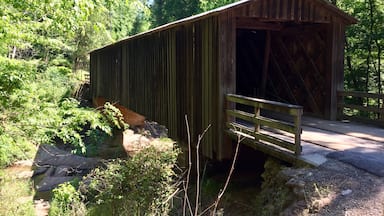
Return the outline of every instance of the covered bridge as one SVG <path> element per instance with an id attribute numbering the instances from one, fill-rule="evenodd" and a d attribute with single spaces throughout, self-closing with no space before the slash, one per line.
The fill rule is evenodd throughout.
<path id="1" fill-rule="evenodd" d="M 180 20 L 122 40 L 91 52 L 91 91 L 93 97 L 104 97 L 111 101 L 117 101 L 131 109 L 144 115 L 148 118 L 167 126 L 171 137 L 185 143 L 187 139 L 186 126 L 184 116 L 188 115 L 192 141 L 196 142 L 198 134 L 211 124 L 210 128 L 201 147 L 204 155 L 211 158 L 222 159 L 230 157 L 233 152 L 231 142 L 225 134 L 227 117 L 226 109 L 235 106 L 227 102 L 228 93 L 303 106 L 305 114 L 327 119 L 335 119 L 337 114 L 337 91 L 343 89 L 343 68 L 345 33 L 345 27 L 356 22 L 356 20 L 325 0 L 244 0 L 214 10 Z"/>

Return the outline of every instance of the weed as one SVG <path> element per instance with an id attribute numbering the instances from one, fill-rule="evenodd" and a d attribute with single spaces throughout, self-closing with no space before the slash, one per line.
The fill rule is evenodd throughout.
<path id="1" fill-rule="evenodd" d="M 84 203 L 82 202 L 80 194 L 72 183 L 65 183 L 63 184 L 62 184 L 57 188 L 52 191 L 54 195 L 49 213 L 49 215 L 55 216 L 57 215 L 64 216 L 69 215 L 67 216 L 74 215 L 78 216 L 82 215 L 86 215 L 86 208 Z"/>
<path id="2" fill-rule="evenodd" d="M 34 216 L 35 214 L 33 205 L 32 200 L 32 195 L 33 195 L 31 183 L 28 179 L 16 179 L 16 172 L 12 172 L 12 171 L 8 169 L 6 170 L 0 170 L 0 200 L 1 198 L 0 207 L 0 215 L 17 215 Z"/>

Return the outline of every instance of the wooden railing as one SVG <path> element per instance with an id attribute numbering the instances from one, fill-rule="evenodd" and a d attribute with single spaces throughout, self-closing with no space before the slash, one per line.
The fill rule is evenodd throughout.
<path id="1" fill-rule="evenodd" d="M 231 94 L 227 94 L 226 98 L 228 103 L 228 107 L 237 107 L 239 104 L 254 108 L 254 112 L 251 113 L 234 108 L 234 109 L 226 109 L 227 117 L 227 126 L 230 131 L 235 134 L 242 134 L 251 139 L 257 145 L 265 146 L 270 151 L 274 151 L 276 150 L 297 156 L 301 154 L 301 117 L 304 109 L 300 106 L 254 98 Z M 271 111 L 280 115 L 289 116 L 293 119 L 292 123 L 275 118 L 263 116 L 261 114 L 261 110 L 266 110 Z M 287 132 L 291 137 L 281 135 Z M 273 133 L 273 131 L 280 131 L 283 133 Z"/>
<path id="2" fill-rule="evenodd" d="M 338 91 L 338 114 L 340 119 L 351 119 L 375 124 L 384 125 L 384 94 L 380 94 L 361 92 L 349 91 Z"/>
<path id="3" fill-rule="evenodd" d="M 86 83 L 90 83 L 90 73 L 85 73 L 84 76 L 84 82 Z"/>

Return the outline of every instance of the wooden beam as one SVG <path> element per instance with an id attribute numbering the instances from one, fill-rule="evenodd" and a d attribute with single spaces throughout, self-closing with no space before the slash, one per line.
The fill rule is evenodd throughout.
<path id="1" fill-rule="evenodd" d="M 263 69 L 262 74 L 261 93 L 261 97 L 264 98 L 265 96 L 267 80 L 269 65 L 270 56 L 271 46 L 271 32 L 267 30 L 266 34 L 265 51 L 264 56 Z"/>
<path id="2" fill-rule="evenodd" d="M 276 68 L 277 74 L 280 78 L 284 85 L 285 89 L 287 92 L 291 100 L 296 104 L 298 104 L 298 102 L 294 95 L 292 90 L 290 86 L 288 81 L 287 81 L 286 77 L 282 71 L 282 70 L 273 52 L 271 52 L 271 60 L 272 62 L 274 67 Z"/>
<path id="3" fill-rule="evenodd" d="M 283 26 L 282 24 L 276 23 L 271 23 L 263 22 L 257 19 L 253 18 L 237 18 L 236 21 L 236 28 L 243 29 L 261 30 L 265 30 L 278 31 L 282 30 Z"/>
<path id="4" fill-rule="evenodd" d="M 308 55 L 307 50 L 306 50 L 301 38 L 300 37 L 296 37 L 298 38 L 295 38 L 296 43 L 300 45 L 298 46 L 301 48 L 303 55 L 309 63 L 308 65 L 311 66 L 311 72 L 312 70 L 314 75 L 316 79 L 316 80 L 319 85 L 323 85 L 325 84 L 325 80 L 320 71 L 318 67 L 312 58 Z"/>
<path id="5" fill-rule="evenodd" d="M 312 110 L 315 114 L 321 114 L 320 110 L 313 95 L 312 94 L 311 90 L 308 88 L 303 78 L 300 73 L 300 71 L 295 70 L 295 62 L 293 58 L 290 54 L 287 47 L 285 45 L 281 38 L 279 38 L 276 40 L 282 51 L 284 55 L 288 60 L 287 59 L 289 69 L 292 71 L 292 74 L 296 75 L 297 80 L 300 82 L 302 88 L 304 88 L 306 95 L 307 93 L 308 100 L 310 104 L 309 104 Z"/>

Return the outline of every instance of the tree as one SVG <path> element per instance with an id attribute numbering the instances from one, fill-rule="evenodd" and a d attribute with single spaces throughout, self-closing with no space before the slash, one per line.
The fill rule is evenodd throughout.
<path id="1" fill-rule="evenodd" d="M 119 0 L 115 1 L 110 2 L 106 1 L 105 5 L 109 11 L 107 16 L 109 23 L 107 27 L 111 34 L 113 39 L 117 40 L 127 36 L 136 34 L 143 31 L 148 30 L 150 26 L 150 20 L 151 12 L 149 8 L 148 3 L 144 0 Z"/>
<path id="2" fill-rule="evenodd" d="M 200 0 L 200 7 L 202 11 L 206 11 L 222 6 L 238 1 L 239 0 Z"/>
<path id="3" fill-rule="evenodd" d="M 384 4 L 378 0 L 338 0 L 337 2 L 339 7 L 356 17 L 359 21 L 359 23 L 350 27 L 347 31 L 347 42 L 346 55 L 345 80 L 346 90 L 352 90 L 370 92 L 382 93 L 382 72 L 384 68 L 382 61 L 384 57 L 383 49 L 384 43 L 384 25 Z"/>
<path id="4" fill-rule="evenodd" d="M 152 15 L 152 25 L 153 27 L 165 24 L 176 20 L 190 16 L 196 14 L 200 12 L 200 0 L 154 0 L 154 1 L 151 7 Z"/>

